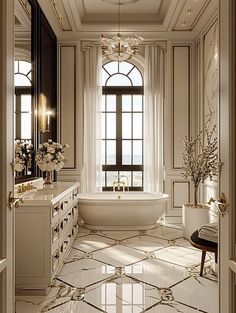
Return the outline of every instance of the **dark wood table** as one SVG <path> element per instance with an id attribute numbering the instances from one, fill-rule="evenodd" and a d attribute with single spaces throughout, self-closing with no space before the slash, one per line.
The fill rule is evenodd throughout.
<path id="1" fill-rule="evenodd" d="M 190 242 L 192 246 L 201 250 L 202 250 L 201 264 L 200 271 L 200 276 L 204 275 L 203 274 L 204 264 L 205 262 L 206 252 L 211 252 L 215 254 L 215 262 L 217 263 L 218 245 L 218 243 L 213 242 L 199 238 L 198 235 L 198 230 L 197 230 L 191 235 Z"/>

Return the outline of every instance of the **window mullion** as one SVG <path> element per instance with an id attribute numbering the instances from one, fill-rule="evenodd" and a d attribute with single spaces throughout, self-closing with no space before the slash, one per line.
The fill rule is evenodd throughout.
<path id="1" fill-rule="evenodd" d="M 104 138 L 105 142 L 105 164 L 107 164 L 107 95 L 105 95 L 105 119 L 104 117 L 105 125 L 105 140 Z M 107 173 L 105 173 L 105 186 L 107 186 Z"/>
<path id="2" fill-rule="evenodd" d="M 15 102 L 16 100 L 15 104 L 16 114 L 15 131 L 16 137 L 17 139 L 21 139 L 21 94 L 15 96 Z"/>
<path id="3" fill-rule="evenodd" d="M 117 166 L 121 166 L 122 164 L 122 96 L 121 94 L 117 94 L 116 97 L 116 144 L 117 158 L 116 162 Z"/>

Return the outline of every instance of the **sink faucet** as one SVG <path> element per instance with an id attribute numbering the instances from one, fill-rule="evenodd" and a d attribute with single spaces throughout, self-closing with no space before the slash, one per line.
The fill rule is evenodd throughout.
<path id="1" fill-rule="evenodd" d="M 114 181 L 113 184 L 113 190 L 114 192 L 117 186 L 117 190 L 120 191 L 122 186 L 123 193 L 125 190 L 125 184 L 127 187 L 127 191 L 129 191 L 129 185 L 128 176 L 124 175 L 116 175 L 117 179 L 117 181 Z M 120 180 L 121 178 L 125 178 L 126 180 L 126 184 L 125 182 Z"/>

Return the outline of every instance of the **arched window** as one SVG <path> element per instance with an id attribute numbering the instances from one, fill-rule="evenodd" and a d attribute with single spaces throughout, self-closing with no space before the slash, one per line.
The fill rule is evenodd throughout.
<path id="1" fill-rule="evenodd" d="M 32 84 L 32 67 L 30 62 L 20 60 L 16 60 L 15 63 L 15 87 L 22 87 L 31 86 Z"/>
<path id="2" fill-rule="evenodd" d="M 15 86 L 14 109 L 14 138 L 19 140 L 22 142 L 28 141 L 29 143 L 33 144 L 33 135 L 32 100 L 32 67 L 31 62 L 20 60 L 15 60 L 14 76 L 15 80 Z M 32 165 L 30 161 L 23 172 L 17 173 L 17 176 L 26 177 L 32 175 Z"/>
<path id="3" fill-rule="evenodd" d="M 32 136 L 32 102 L 31 89 L 32 81 L 31 83 L 32 68 L 31 63 L 26 61 L 16 60 L 15 63 L 15 122 L 15 139 L 26 140 L 30 140 L 31 142 Z"/>
<path id="4" fill-rule="evenodd" d="M 102 73 L 103 87 L 102 131 L 103 147 L 103 190 L 112 190 L 114 182 L 120 181 L 124 181 L 127 187 L 127 183 L 130 190 L 143 190 L 143 78 L 138 68 L 130 62 L 120 62 L 112 61 L 103 65 Z"/>

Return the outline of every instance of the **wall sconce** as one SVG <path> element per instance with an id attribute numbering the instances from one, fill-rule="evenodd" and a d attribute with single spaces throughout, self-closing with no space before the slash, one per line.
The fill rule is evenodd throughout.
<path id="1" fill-rule="evenodd" d="M 48 110 L 47 107 L 47 101 L 45 96 L 41 92 L 39 102 L 39 120 L 38 118 L 39 124 L 39 129 L 42 133 L 49 132 L 50 130 L 50 116 L 52 115 L 52 111 Z"/>

